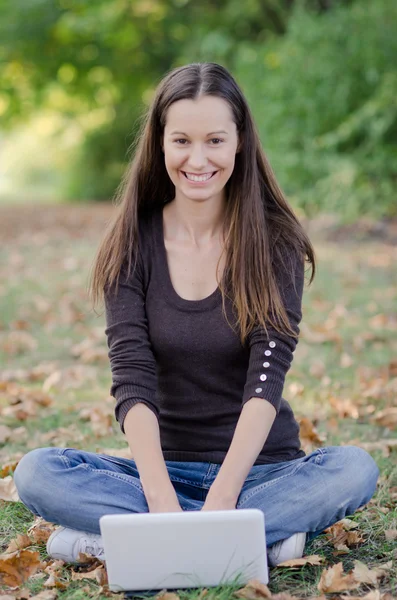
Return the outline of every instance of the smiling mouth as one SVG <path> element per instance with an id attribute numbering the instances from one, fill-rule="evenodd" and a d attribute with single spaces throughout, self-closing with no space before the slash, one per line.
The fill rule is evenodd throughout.
<path id="1" fill-rule="evenodd" d="M 184 175 L 187 180 L 194 182 L 203 182 L 208 181 L 219 171 L 215 171 L 211 173 L 206 173 L 201 175 L 197 175 L 192 173 L 188 173 L 183 171 L 181 171 Z"/>

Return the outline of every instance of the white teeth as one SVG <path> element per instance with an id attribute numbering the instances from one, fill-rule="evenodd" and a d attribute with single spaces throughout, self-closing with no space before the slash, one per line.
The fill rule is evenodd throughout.
<path id="1" fill-rule="evenodd" d="M 192 174 L 185 173 L 186 177 L 190 180 L 198 182 L 203 181 L 205 181 L 212 177 L 213 173 L 205 174 L 201 176 L 192 175 Z"/>

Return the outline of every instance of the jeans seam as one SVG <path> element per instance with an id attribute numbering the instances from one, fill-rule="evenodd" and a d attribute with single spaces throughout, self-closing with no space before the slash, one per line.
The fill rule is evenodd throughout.
<path id="1" fill-rule="evenodd" d="M 184 483 L 198 488 L 202 487 L 200 483 L 195 483 L 195 482 L 184 479 L 174 476 L 170 475 L 170 480 L 173 481 L 181 483 Z"/>
<path id="2" fill-rule="evenodd" d="M 71 463 L 69 459 L 63 452 L 69 448 L 64 448 L 62 449 L 57 451 L 57 456 L 61 459 L 64 464 L 65 467 L 69 469 L 72 468 L 71 465 Z"/>
<path id="3" fill-rule="evenodd" d="M 295 473 L 299 471 L 304 465 L 304 463 L 299 463 L 301 464 L 296 465 L 294 469 L 289 473 L 282 476 L 263 483 L 258 485 L 253 488 L 249 494 L 245 497 L 243 502 L 238 503 L 240 507 L 244 504 L 254 495 L 258 492 L 274 484 L 276 484 L 281 480 L 289 477 L 295 475 Z"/>
<path id="4" fill-rule="evenodd" d="M 92 468 L 91 465 L 80 463 L 82 464 L 78 466 L 83 466 L 86 470 L 90 470 L 91 472 L 100 473 L 104 473 L 109 476 L 113 477 L 121 481 L 123 481 L 123 483 L 127 483 L 131 485 L 143 493 L 143 489 L 141 485 L 136 483 L 132 478 L 132 480 L 126 479 L 125 478 L 122 474 L 114 473 L 114 472 L 102 469 Z"/>

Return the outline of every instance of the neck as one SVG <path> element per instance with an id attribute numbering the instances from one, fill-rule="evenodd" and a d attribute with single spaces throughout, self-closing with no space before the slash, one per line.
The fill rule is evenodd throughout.
<path id="1" fill-rule="evenodd" d="M 164 213 L 168 217 L 167 228 L 167 237 L 176 241 L 183 242 L 188 242 L 197 247 L 209 245 L 219 240 L 223 232 L 225 209 L 224 201 L 210 204 L 206 202 L 188 202 L 185 200 L 180 201 L 176 198 L 164 207 Z"/>

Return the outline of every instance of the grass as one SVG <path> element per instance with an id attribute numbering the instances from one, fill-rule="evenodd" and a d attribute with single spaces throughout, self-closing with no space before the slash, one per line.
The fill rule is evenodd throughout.
<path id="1" fill-rule="evenodd" d="M 106 448 L 125 448 L 126 442 L 114 418 L 110 433 L 95 435 L 90 422 L 79 416 L 83 407 L 113 407 L 113 400 L 109 398 L 110 366 L 97 355 L 90 360 L 73 354 L 76 345 L 89 337 L 93 348 L 105 348 L 104 317 L 95 315 L 91 309 L 86 292 L 89 268 L 111 208 L 88 206 L 0 209 L 0 232 L 4 242 L 0 250 L 0 364 L 5 365 L 0 378 L 10 378 L 28 390 L 41 390 L 47 375 L 54 371 L 80 367 L 81 373 L 48 390 L 53 402 L 22 421 L 11 415 L 1 414 L 10 402 L 0 391 L 0 423 L 18 431 L 0 449 L 0 466 L 14 461 L 33 448 L 50 445 L 69 446 L 102 453 Z M 382 409 L 396 405 L 397 381 L 393 363 L 397 354 L 397 248 L 377 240 L 346 238 L 332 241 L 332 236 L 310 223 L 310 233 L 318 257 L 318 273 L 311 287 L 304 290 L 302 335 L 285 386 L 284 395 L 290 402 L 297 417 L 310 417 L 325 440 L 324 445 L 363 444 L 397 438 L 396 427 L 377 424 L 374 418 Z M 370 566 L 392 560 L 394 569 L 381 583 L 381 592 L 397 595 L 397 558 L 396 541 L 386 541 L 385 530 L 397 528 L 396 505 L 397 478 L 396 451 L 381 450 L 369 450 L 380 467 L 381 476 L 376 494 L 368 505 L 353 516 L 366 542 L 339 556 L 324 534 L 306 546 L 306 554 L 319 554 L 327 558 L 325 566 L 306 566 L 298 570 L 276 569 L 271 570 L 269 588 L 273 594 L 285 592 L 301 597 L 318 596 L 317 584 L 324 568 L 342 560 L 345 572 L 353 568 L 353 560 L 358 559 Z M 0 503 L 0 552 L 5 550 L 10 540 L 27 530 L 34 520 L 34 515 L 19 502 Z M 88 580 L 72 581 L 70 567 L 64 567 L 61 572 L 68 589 L 58 591 L 58 597 L 73 600 L 84 598 L 106 598 L 96 583 Z M 218 600 L 232 596 L 234 587 L 224 586 L 208 590 L 206 597 Z M 24 586 L 32 595 L 45 589 L 43 584 L 48 575 L 31 579 Z M 181 598 L 197 599 L 200 589 L 179 592 Z M 44 543 L 31 548 L 39 551 L 43 560 L 47 558 Z M 34 380 L 28 374 L 38 365 L 43 373 Z M 317 446 L 307 440 L 302 440 L 307 452 Z M 365 585 L 360 588 L 361 595 L 371 588 Z"/>

